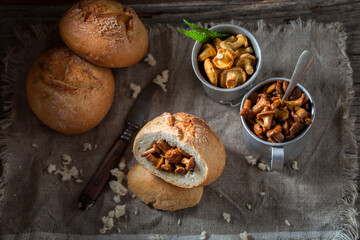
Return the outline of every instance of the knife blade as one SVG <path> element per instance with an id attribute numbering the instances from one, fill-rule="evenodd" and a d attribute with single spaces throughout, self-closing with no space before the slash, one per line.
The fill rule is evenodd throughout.
<path id="1" fill-rule="evenodd" d="M 101 162 L 96 171 L 91 178 L 84 189 L 78 201 L 78 208 L 85 211 L 92 207 L 106 184 L 110 176 L 110 170 L 116 167 L 119 162 L 121 158 L 124 154 L 127 146 L 137 131 L 142 127 L 143 123 L 148 111 L 151 104 L 151 101 L 157 86 L 153 83 L 150 83 L 141 91 L 135 102 L 129 112 L 125 120 L 125 128 L 120 135 L 111 148 L 108 152 L 105 158 Z"/>

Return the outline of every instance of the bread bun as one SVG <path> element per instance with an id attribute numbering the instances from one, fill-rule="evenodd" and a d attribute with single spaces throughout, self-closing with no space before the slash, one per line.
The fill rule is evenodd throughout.
<path id="1" fill-rule="evenodd" d="M 146 204 L 152 204 L 154 208 L 171 211 L 175 211 L 177 210 L 195 206 L 200 202 L 203 193 L 203 189 L 202 187 L 190 189 L 180 188 L 170 184 L 166 182 L 155 176 L 148 171 L 143 168 L 140 164 L 138 164 L 130 169 L 127 176 L 127 181 L 129 190 L 133 193 L 142 201 Z"/>
<path id="2" fill-rule="evenodd" d="M 57 47 L 47 51 L 35 61 L 29 72 L 26 84 L 26 91 L 29 104 L 35 115 L 47 126 L 59 132 L 67 134 L 78 134 L 89 130 L 97 125 L 106 115 L 111 105 L 114 94 L 114 78 L 110 69 L 97 66 L 83 60 L 66 47 Z"/>
<path id="3" fill-rule="evenodd" d="M 148 47 L 148 36 L 145 28 L 133 9 L 126 8 L 116 1 L 112 0 L 85 0 L 76 3 L 62 15 L 59 25 L 60 34 L 65 44 L 78 55 L 87 60 L 97 65 L 107 67 L 125 67 L 136 63 L 144 57 Z"/>
<path id="4" fill-rule="evenodd" d="M 223 145 L 217 136 L 207 124 L 202 119 L 186 113 L 178 113 L 173 115 L 165 113 L 160 116 L 147 123 L 140 131 L 137 135 L 134 141 L 133 150 L 134 155 L 137 160 L 143 167 L 151 172 L 165 181 L 182 188 L 191 188 L 208 185 L 217 179 L 224 169 L 226 156 Z M 167 172 L 157 168 L 147 157 L 142 157 L 141 153 L 151 148 L 155 142 L 160 139 L 164 140 L 172 147 L 176 147 L 180 148 L 195 159 L 195 166 L 193 171 L 188 171 L 185 175 L 177 174 L 173 172 Z"/>

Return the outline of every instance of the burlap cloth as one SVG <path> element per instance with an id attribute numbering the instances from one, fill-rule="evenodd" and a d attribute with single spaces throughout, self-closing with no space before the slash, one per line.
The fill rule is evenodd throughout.
<path id="1" fill-rule="evenodd" d="M 298 159 L 300 171 L 293 171 L 288 163 L 282 172 L 264 172 L 247 164 L 245 157 L 249 154 L 243 145 L 241 125 L 237 108 L 217 104 L 205 96 L 200 82 L 191 68 L 190 55 L 194 41 L 177 32 L 175 27 L 164 25 L 147 25 L 150 40 L 149 51 L 159 63 L 153 68 L 142 61 L 131 67 L 113 70 L 116 77 L 116 94 L 110 111 L 102 123 L 89 132 L 76 136 L 67 136 L 51 130 L 41 123 L 30 110 L 25 97 L 25 81 L 29 68 L 34 60 L 49 47 L 60 43 L 57 27 L 34 26 L 18 34 L 21 46 L 8 51 L 3 75 L 2 96 L 7 118 L 2 121 L 2 143 L 1 154 L 4 170 L 1 182 L 1 213 L 0 227 L 2 239 L 144 239 L 157 234 L 167 239 L 198 239 L 201 232 L 206 231 L 211 239 L 238 239 L 241 232 L 246 231 L 255 239 L 358 239 L 358 225 L 355 218 L 354 202 L 357 196 L 355 179 L 357 166 L 353 119 L 349 118 L 349 109 L 352 96 L 352 71 L 345 50 L 346 35 L 341 24 L 335 23 L 326 25 L 298 20 L 286 25 L 276 26 L 268 25 L 261 21 L 256 25 L 245 25 L 257 38 L 263 53 L 263 65 L 257 81 L 276 76 L 290 77 L 298 57 L 306 48 L 315 55 L 314 62 L 302 83 L 313 96 L 317 107 L 316 118 L 303 153 Z M 83 212 L 76 208 L 77 200 L 85 184 L 78 184 L 73 181 L 62 183 L 59 176 L 50 175 L 46 169 L 49 164 L 61 165 L 61 156 L 64 152 L 73 158 L 77 167 L 83 169 L 83 180 L 88 180 L 124 126 L 124 119 L 134 100 L 128 96 L 130 82 L 144 86 L 164 69 L 169 69 L 170 75 L 166 94 L 159 90 L 153 100 L 149 115 L 150 120 L 166 111 L 173 113 L 183 111 L 203 118 L 212 127 L 224 144 L 227 155 L 226 167 L 222 175 L 212 184 L 204 189 L 202 200 L 196 207 L 171 213 L 151 208 L 129 194 L 121 199 L 121 204 L 126 204 L 126 216 L 116 220 L 114 229 L 102 235 L 98 232 L 102 226 L 101 217 L 116 206 L 112 199 L 114 195 L 107 186 L 91 210 Z M 129 168 L 136 163 L 128 146 L 125 156 Z M 98 145 L 97 150 L 82 152 L 82 145 L 86 142 Z M 231 214 L 231 222 L 227 224 L 222 215 L 223 211 Z M 260 191 L 266 193 L 264 197 L 259 196 Z M 140 212 L 135 216 L 135 206 Z M 247 209 L 246 204 L 251 204 L 251 210 Z M 284 221 L 289 220 L 290 227 Z M 181 218 L 181 225 L 176 224 Z"/>

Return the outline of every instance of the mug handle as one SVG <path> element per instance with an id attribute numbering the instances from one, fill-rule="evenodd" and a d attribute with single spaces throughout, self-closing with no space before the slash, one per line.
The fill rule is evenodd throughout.
<path id="1" fill-rule="evenodd" d="M 284 149 L 282 148 L 275 147 L 271 147 L 271 170 L 282 170 L 284 162 Z"/>
<path id="2" fill-rule="evenodd" d="M 219 103 L 225 105 L 230 105 L 232 107 L 236 107 L 240 105 L 242 100 L 242 97 L 235 100 L 231 101 L 220 100 Z"/>

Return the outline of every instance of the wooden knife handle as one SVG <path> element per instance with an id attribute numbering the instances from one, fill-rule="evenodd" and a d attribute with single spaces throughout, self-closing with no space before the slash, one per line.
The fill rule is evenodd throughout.
<path id="1" fill-rule="evenodd" d="M 100 164 L 98 168 L 91 178 L 87 184 L 80 197 L 78 203 L 78 208 L 82 210 L 87 210 L 94 204 L 108 180 L 110 175 L 110 170 L 115 168 L 124 154 L 126 148 L 132 137 L 139 128 L 139 127 L 128 122 L 125 130 L 122 134 L 116 141 L 106 156 Z"/>
<path id="2" fill-rule="evenodd" d="M 110 170 L 116 167 L 121 158 L 124 154 L 126 148 L 129 142 L 121 138 L 119 138 L 114 144 L 111 149 L 108 153 L 105 158 L 101 163 L 98 168 L 89 181 L 86 186 L 82 193 L 82 194 L 94 201 L 96 200 L 107 182 L 110 175 Z"/>

